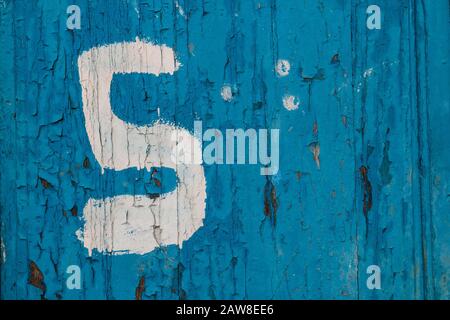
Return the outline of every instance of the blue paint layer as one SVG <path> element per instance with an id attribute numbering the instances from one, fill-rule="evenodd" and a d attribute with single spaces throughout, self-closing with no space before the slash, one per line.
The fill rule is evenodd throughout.
<path id="1" fill-rule="evenodd" d="M 299 1 L 178 1 L 184 12 L 182 16 L 173 1 L 17 1 L 1 2 L 0 131 L 1 159 L 1 235 L 5 256 L 1 264 L 1 298 L 10 299 L 133 299 L 140 279 L 144 279 L 143 299 L 390 299 L 449 298 L 450 220 L 450 148 L 446 133 L 450 118 L 448 1 L 378 0 L 382 13 L 382 30 L 367 30 L 365 10 L 370 3 L 361 0 Z M 91 258 L 74 233 L 82 224 L 80 217 L 87 199 L 124 194 L 152 194 L 173 190 L 177 178 L 172 170 L 158 168 L 157 178 L 161 185 L 154 182 L 152 172 L 128 170 L 103 174 L 91 151 L 84 125 L 77 65 L 79 53 L 99 45 L 139 38 L 173 47 L 183 66 L 172 76 L 115 75 L 110 89 L 113 110 L 124 120 L 141 125 L 156 120 L 158 106 L 163 119 L 192 130 L 194 120 L 202 120 L 204 128 L 280 128 L 280 172 L 270 178 L 259 175 L 259 165 L 206 165 L 207 203 L 205 224 L 180 249 L 172 245 L 145 255 L 108 256 L 95 253 Z M 67 290 L 65 269 L 74 263 L 82 269 L 82 290 Z M 76 3 L 82 11 L 81 30 L 66 30 L 66 7 Z M 382 290 L 368 290 L 366 268 L 374 263 L 382 269 Z M 279 78 L 274 69 L 278 59 L 290 60 L 291 70 L 287 77 Z M 281 102 L 286 94 L 299 97 L 300 109 L 288 112 Z M 219 92 L 224 83 L 233 87 L 234 99 L 225 103 Z M 319 159 L 314 159 L 312 149 L 320 147 Z"/>

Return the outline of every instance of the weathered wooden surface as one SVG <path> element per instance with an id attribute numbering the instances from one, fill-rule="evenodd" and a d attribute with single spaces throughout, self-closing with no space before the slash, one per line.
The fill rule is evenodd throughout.
<path id="1" fill-rule="evenodd" d="M 1 152 L 1 235 L 2 241 L 1 298 L 20 299 L 180 299 L 272 299 L 392 299 L 449 298 L 450 238 L 450 147 L 447 135 L 450 121 L 449 8 L 448 0 L 378 0 L 374 3 L 360 0 L 184 1 L 2 1 L 1 6 L 0 126 Z M 81 213 L 88 199 L 125 194 L 150 194 L 173 189 L 176 182 L 172 170 L 162 170 L 157 184 L 146 170 L 102 171 L 93 154 L 86 132 L 77 62 L 79 54 L 93 47 L 123 41 L 135 41 L 136 37 L 172 47 L 183 66 L 172 76 L 118 75 L 111 84 L 111 103 L 117 115 L 139 124 L 149 123 L 158 118 L 156 105 L 160 107 L 160 117 L 191 130 L 198 118 L 209 128 L 280 128 L 280 169 L 276 176 L 261 176 L 257 165 L 204 165 L 207 198 L 204 224 L 181 248 L 167 245 L 146 254 L 108 255 L 94 251 L 91 257 L 74 233 L 82 226 Z M 366 7 L 376 3 L 382 10 L 382 30 L 366 29 Z M 82 289 L 70 291 L 66 286 L 66 267 L 79 264 L 82 272 Z M 66 30 L 66 7 L 74 3 L 81 8 L 81 30 Z M 368 290 L 366 267 L 379 264 L 382 272 L 382 290 Z M 287 59 L 292 66 L 288 77 L 278 77 L 274 69 L 278 59 Z M 290 111 L 283 107 L 282 99 L 287 93 L 299 97 L 300 108 Z M 233 87 L 233 99 L 227 103 L 220 94 L 224 83 Z"/>

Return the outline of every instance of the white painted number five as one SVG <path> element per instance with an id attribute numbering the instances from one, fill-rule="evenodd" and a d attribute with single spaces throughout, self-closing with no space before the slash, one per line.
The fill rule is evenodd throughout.
<path id="1" fill-rule="evenodd" d="M 128 168 L 147 169 L 154 167 L 167 167 L 175 170 L 178 178 L 176 190 L 153 198 L 146 195 L 121 195 L 103 199 L 89 199 L 83 210 L 84 226 L 76 232 L 91 256 L 93 248 L 103 253 L 122 254 L 130 253 L 143 254 L 150 252 L 158 246 L 175 244 L 181 247 L 183 242 L 191 237 L 194 232 L 202 226 L 205 214 L 206 184 L 203 168 L 201 164 L 173 160 L 173 155 L 180 146 L 186 145 L 185 149 L 201 155 L 201 144 L 186 129 L 156 121 L 153 125 L 137 126 L 126 122 L 117 117 L 112 111 L 110 103 L 110 86 L 114 74 L 145 73 L 157 76 L 161 74 L 173 74 L 180 66 L 172 49 L 164 45 L 156 45 L 136 39 L 135 42 L 116 43 L 104 46 L 95 47 L 81 54 L 78 59 L 79 76 L 82 90 L 82 99 L 86 130 L 95 158 L 103 169 L 123 170 Z"/>

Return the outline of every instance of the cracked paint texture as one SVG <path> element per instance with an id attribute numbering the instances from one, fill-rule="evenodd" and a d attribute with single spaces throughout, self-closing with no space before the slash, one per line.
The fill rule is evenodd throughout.
<path id="1" fill-rule="evenodd" d="M 366 8 L 373 3 L 361 0 L 171 1 L 122 0 L 106 1 L 45 1 L 6 0 L 0 1 L 0 157 L 1 299 L 419 299 L 426 298 L 449 299 L 450 255 L 450 148 L 447 129 L 450 120 L 449 19 L 448 0 L 377 0 L 382 12 L 382 30 L 366 29 Z M 104 199 L 123 194 L 152 197 L 175 190 L 178 180 L 173 168 L 131 168 L 118 171 L 101 168 L 92 151 L 86 130 L 77 60 L 82 53 L 94 47 L 138 39 L 172 47 L 181 65 L 174 75 L 116 74 L 111 81 L 110 108 L 122 119 L 141 126 L 162 119 L 192 132 L 194 120 L 202 120 L 204 129 L 280 128 L 280 161 L 278 175 L 261 177 L 259 165 L 204 165 L 207 196 L 204 223 L 182 246 L 159 246 L 150 253 L 113 255 L 87 251 L 75 233 L 83 225 L 82 210 L 90 199 Z M 81 8 L 81 30 L 66 30 L 66 8 L 74 3 Z M 382 290 L 367 290 L 367 267 L 374 264 L 382 269 Z M 66 285 L 68 265 L 79 265 L 82 273 L 81 290 L 69 290 Z M 299 98 L 300 104 L 288 111 L 283 104 L 285 95 Z M 279 59 L 289 62 L 289 70 L 280 77 L 276 70 Z"/>

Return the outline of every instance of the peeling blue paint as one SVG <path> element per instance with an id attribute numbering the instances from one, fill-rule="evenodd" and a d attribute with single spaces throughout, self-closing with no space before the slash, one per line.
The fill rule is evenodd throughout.
<path id="1" fill-rule="evenodd" d="M 445 0 L 378 0 L 383 20 L 381 31 L 366 29 L 366 0 L 294 1 L 179 1 L 183 15 L 173 1 L 5 1 L 0 2 L 1 22 L 0 58 L 1 236 L 5 254 L 1 264 L 1 298 L 11 299 L 134 299 L 142 278 L 146 286 L 140 290 L 142 299 L 449 299 L 450 255 L 450 148 L 447 136 L 450 117 L 449 76 L 449 3 Z M 139 38 L 173 47 L 183 66 L 172 76 L 115 75 L 111 86 L 113 110 L 122 118 L 140 125 L 160 117 L 193 131 L 194 120 L 202 119 L 204 128 L 280 128 L 280 171 L 273 177 L 260 176 L 259 166 L 243 165 L 204 166 L 207 183 L 207 202 L 205 224 L 180 248 L 174 246 L 162 247 L 146 255 L 107 256 L 95 252 L 91 258 L 74 233 L 81 225 L 81 210 L 89 199 L 124 194 L 152 194 L 170 191 L 177 185 L 174 170 L 158 168 L 157 177 L 161 184 L 153 182 L 153 172 L 131 170 L 102 172 L 92 152 L 85 129 L 77 67 L 79 53 L 99 45 Z M 66 289 L 66 267 L 79 264 L 82 274 L 82 290 Z M 66 8 L 73 3 L 81 7 L 81 30 L 66 30 Z M 368 290 L 366 268 L 375 264 L 382 269 L 382 290 Z M 288 76 L 278 77 L 274 69 L 279 58 L 291 62 Z M 297 110 L 287 111 L 281 100 L 288 93 L 301 101 Z M 233 87 L 233 100 L 224 102 L 220 92 L 224 83 Z"/>

